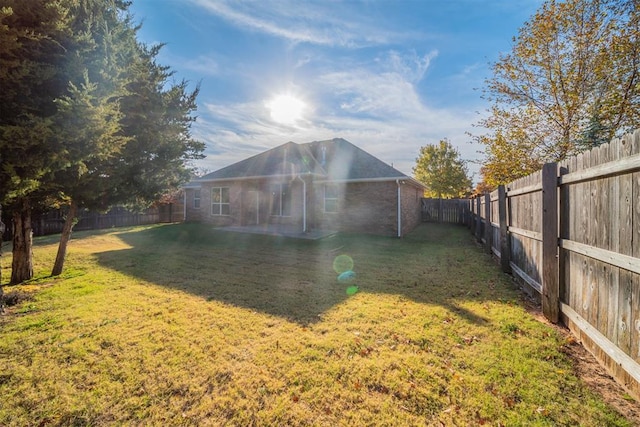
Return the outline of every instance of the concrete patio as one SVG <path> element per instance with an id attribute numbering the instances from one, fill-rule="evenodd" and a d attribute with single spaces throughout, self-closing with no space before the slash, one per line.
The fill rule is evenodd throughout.
<path id="1" fill-rule="evenodd" d="M 301 226 L 297 225 L 269 224 L 260 224 L 262 225 L 238 226 L 219 227 L 218 230 L 225 231 L 255 234 L 278 236 L 301 239 L 316 240 L 332 236 L 338 232 L 332 230 L 314 229 L 303 232 Z"/>

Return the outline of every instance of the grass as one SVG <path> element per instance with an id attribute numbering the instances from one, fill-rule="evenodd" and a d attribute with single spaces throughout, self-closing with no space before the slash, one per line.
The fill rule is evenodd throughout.
<path id="1" fill-rule="evenodd" d="M 0 319 L 0 425 L 328 425 L 582 425 L 587 426 L 632 425 L 587 389 L 576 376 L 563 350 L 566 344 L 560 335 L 528 314 L 511 282 L 471 240 L 466 229 L 424 224 L 404 240 L 357 235 L 341 235 L 315 242 L 219 232 L 202 225 L 180 224 L 74 234 L 64 275 L 59 280 L 45 277 L 55 255 L 55 236 L 36 240 L 37 279 L 28 285 L 5 288 L 5 292 L 34 293 Z M 353 262 L 354 275 L 337 276 Z"/>

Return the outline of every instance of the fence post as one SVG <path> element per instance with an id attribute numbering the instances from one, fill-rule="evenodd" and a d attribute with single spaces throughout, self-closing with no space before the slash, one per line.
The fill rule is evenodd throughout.
<path id="1" fill-rule="evenodd" d="M 502 271 L 506 273 L 511 273 L 510 259 L 511 251 L 510 238 L 508 234 L 507 202 L 506 191 L 506 187 L 501 184 L 498 188 L 499 218 L 500 230 L 500 258 Z"/>
<path id="2" fill-rule="evenodd" d="M 570 218 L 569 211 L 570 207 L 569 192 L 569 185 L 560 186 L 558 194 L 559 217 L 558 221 L 559 225 L 558 236 L 559 239 L 567 239 L 571 236 L 569 230 L 570 224 Z M 559 263 L 558 261 L 559 275 L 559 298 L 563 300 L 565 293 L 567 284 L 566 281 L 567 258 L 561 247 L 559 247 L 558 250 Z M 568 167 L 559 167 L 558 173 L 560 177 L 568 173 Z"/>
<path id="3" fill-rule="evenodd" d="M 472 214 L 470 217 L 470 222 L 469 227 L 472 232 L 473 235 L 475 235 L 475 230 L 477 222 L 477 218 L 476 203 L 475 197 L 470 200 L 470 205 Z"/>
<path id="4" fill-rule="evenodd" d="M 482 218 L 480 210 L 481 204 L 481 200 L 479 196 L 477 196 L 476 199 L 476 226 L 475 235 L 478 242 L 481 242 L 482 236 L 481 237 L 481 232 Z"/>
<path id="5" fill-rule="evenodd" d="M 559 276 L 558 253 L 558 224 L 557 169 L 557 163 L 548 163 L 543 166 L 542 173 L 542 303 L 543 313 L 548 320 L 556 324 L 559 319 Z"/>
<path id="6" fill-rule="evenodd" d="M 485 193 L 484 197 L 485 203 L 485 227 L 484 231 L 485 237 L 485 248 L 487 253 L 490 254 L 492 253 L 492 238 L 493 232 L 491 222 L 491 200 L 490 193 Z"/>
<path id="7" fill-rule="evenodd" d="M 474 236 L 475 234 L 476 220 L 477 222 L 476 216 L 477 214 L 475 206 L 476 204 L 475 198 L 471 198 L 473 199 L 470 199 L 470 206 L 471 214 L 469 220 L 469 228 L 471 231 Z"/>

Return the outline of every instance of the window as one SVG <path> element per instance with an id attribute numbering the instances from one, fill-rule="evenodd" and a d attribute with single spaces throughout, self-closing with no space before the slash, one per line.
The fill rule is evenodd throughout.
<path id="1" fill-rule="evenodd" d="M 194 194 L 193 205 L 194 209 L 198 209 L 200 208 L 201 190 L 197 189 L 198 190 L 194 190 Z"/>
<path id="2" fill-rule="evenodd" d="M 212 209 L 212 215 L 230 215 L 229 192 L 229 188 L 223 187 L 215 187 L 211 189 Z"/>
<path id="3" fill-rule="evenodd" d="M 272 196 L 271 203 L 271 215 L 276 216 L 291 216 L 291 193 L 289 184 L 284 183 L 282 184 L 275 184 L 271 186 L 271 192 Z"/>
<path id="4" fill-rule="evenodd" d="M 325 184 L 324 191 L 324 212 L 329 213 L 338 213 L 338 186 L 334 184 Z"/>

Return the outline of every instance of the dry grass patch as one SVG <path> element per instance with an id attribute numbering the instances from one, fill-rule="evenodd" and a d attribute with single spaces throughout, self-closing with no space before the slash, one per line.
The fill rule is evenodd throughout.
<path id="1" fill-rule="evenodd" d="M 536 321 L 525 310 L 509 279 L 472 243 L 465 229 L 426 224 L 403 240 L 359 235 L 341 235 L 316 242 L 218 232 L 201 225 L 188 224 L 137 228 L 98 233 L 77 233 L 71 244 L 66 277 L 49 282 L 43 270 L 35 286 L 43 287 L 32 300 L 13 306 L 1 320 L 0 363 L 1 425 L 344 425 L 631 425 L 599 400 L 575 377 L 572 366 L 562 351 L 566 343 L 554 330 Z M 355 277 L 339 281 L 332 265 L 339 254 L 352 258 Z M 44 238 L 36 248 L 36 259 L 51 260 L 56 247 Z"/>

